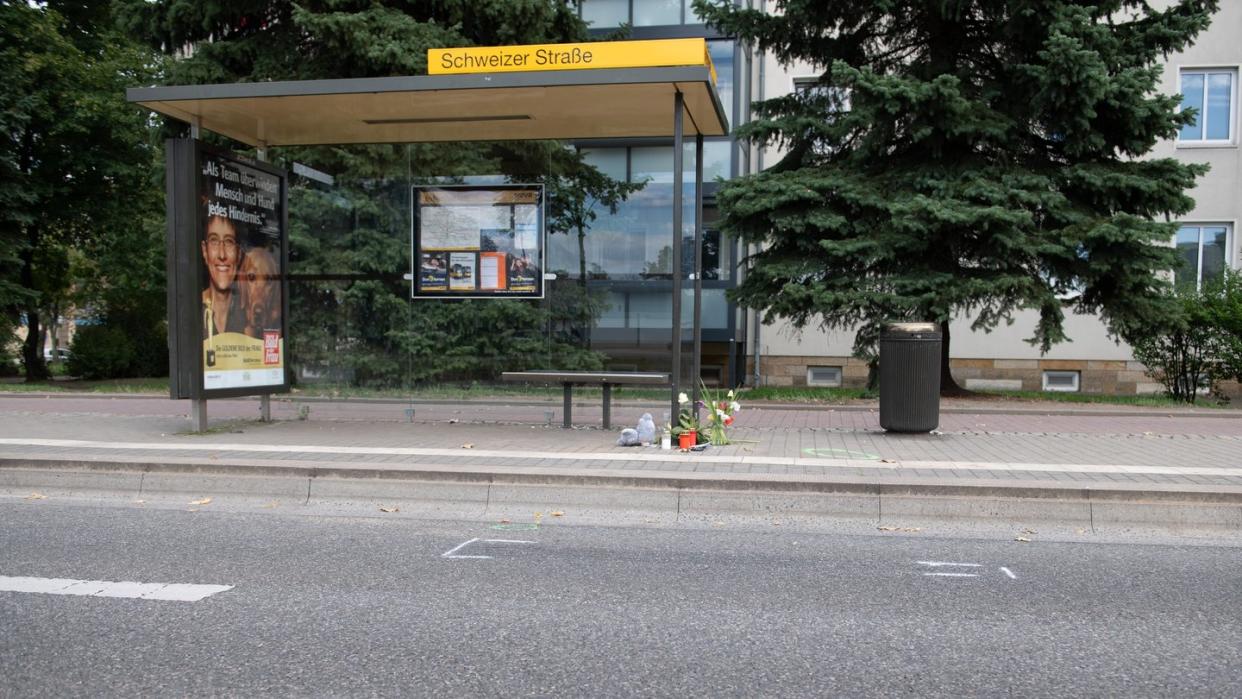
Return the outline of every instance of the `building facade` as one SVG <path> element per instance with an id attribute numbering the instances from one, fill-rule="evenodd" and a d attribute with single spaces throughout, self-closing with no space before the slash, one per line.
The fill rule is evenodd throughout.
<path id="1" fill-rule="evenodd" d="M 1226 267 L 1238 267 L 1237 227 L 1242 207 L 1242 154 L 1238 146 L 1238 88 L 1242 51 L 1233 35 L 1242 24 L 1242 3 L 1223 3 L 1212 24 L 1190 48 L 1169 58 L 1163 67 L 1162 93 L 1184 95 L 1184 104 L 1199 111 L 1199 122 L 1182 130 L 1177 139 L 1159 144 L 1152 155 L 1212 166 L 1191 194 L 1197 203 L 1169 242 L 1181 251 L 1182 265 L 1175 274 L 1177 283 L 1197 283 L 1222 277 Z M 733 307 L 723 296 L 744 270 L 737 264 L 746 252 L 712 230 L 707 240 L 704 305 L 704 379 L 756 385 L 801 386 L 859 386 L 867 379 L 866 363 L 851 357 L 852 331 L 797 330 L 785 323 L 760 324 L 757 312 Z M 988 333 L 971 331 L 969 317 L 953 322 L 952 371 L 960 384 L 970 389 L 1058 390 L 1128 394 L 1159 391 L 1125 343 L 1109 336 L 1097 316 L 1067 316 L 1066 332 L 1071 341 L 1054 346 L 1046 355 L 1026 342 L 1037 320 L 1033 312 L 1019 312 L 1013 324 Z M 823 68 L 809 65 L 784 65 L 716 33 L 696 19 L 687 0 L 583 0 L 581 14 L 601 34 L 628 22 L 633 38 L 706 37 L 722 76 L 720 91 L 735 125 L 748 119 L 750 103 L 792 92 L 814 79 Z M 644 293 L 654 300 L 658 291 L 639 278 L 635 287 L 616 282 L 609 290 L 612 310 L 600 322 L 600 336 L 612 344 L 599 346 L 623 366 L 626 344 L 638 342 L 634 326 L 642 326 L 644 309 L 659 306 L 666 317 L 659 319 L 667 328 L 667 303 L 644 304 Z M 649 177 L 656 183 L 671 169 L 671 147 L 666 144 L 637 143 L 621 147 L 614 143 L 591 152 L 599 166 L 616 176 Z M 705 180 L 761 171 L 780 157 L 778 151 L 741 148 L 724 139 L 710 145 L 705 160 Z M 713 218 L 711 202 L 714 186 L 707 185 L 708 221 Z M 770 10 L 770 2 L 751 0 L 758 9 Z"/>

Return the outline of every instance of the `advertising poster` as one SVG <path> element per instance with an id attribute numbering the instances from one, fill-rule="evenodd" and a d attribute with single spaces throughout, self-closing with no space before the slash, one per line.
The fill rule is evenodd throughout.
<path id="1" fill-rule="evenodd" d="M 413 276 L 412 296 L 426 298 L 511 297 L 540 298 L 543 294 L 543 190 L 541 185 L 466 186 L 415 186 L 414 191 L 414 208 L 412 237 L 413 257 L 420 267 Z"/>
<path id="2" fill-rule="evenodd" d="M 283 311 L 285 304 L 283 293 L 285 177 L 275 170 L 202 148 L 198 158 L 199 250 L 201 256 L 202 388 L 207 391 L 285 386 L 286 355 Z"/>
<path id="3" fill-rule="evenodd" d="M 418 285 L 420 289 L 431 291 L 446 291 L 448 287 L 448 262 L 446 253 L 422 253 L 421 259 Z"/>

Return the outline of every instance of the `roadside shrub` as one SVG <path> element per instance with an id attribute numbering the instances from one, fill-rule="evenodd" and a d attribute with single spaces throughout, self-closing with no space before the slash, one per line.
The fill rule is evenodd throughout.
<path id="1" fill-rule="evenodd" d="M 1194 403 L 1198 395 L 1205 390 L 1216 392 L 1219 381 L 1242 375 L 1242 284 L 1235 275 L 1229 274 L 1223 283 L 1207 285 L 1201 290 L 1182 288 L 1174 292 L 1171 305 L 1173 312 L 1168 318 L 1139 337 L 1130 339 L 1136 358 L 1148 367 L 1147 374 L 1160 383 L 1171 398 L 1188 403 Z"/>
<path id="2" fill-rule="evenodd" d="M 20 364 L 20 352 L 12 324 L 6 319 L 0 317 L 0 377 L 17 375 Z"/>
<path id="3" fill-rule="evenodd" d="M 1209 289 L 1204 299 L 1210 324 L 1217 330 L 1219 344 L 1217 374 L 1217 379 L 1232 379 L 1242 382 L 1242 275 L 1229 269 L 1222 283 Z"/>
<path id="4" fill-rule="evenodd" d="M 135 350 L 134 344 L 126 332 L 119 328 L 106 325 L 93 325 L 78 329 L 71 345 L 72 354 L 68 362 L 67 370 L 72 375 L 91 380 L 126 377 L 132 375 L 130 371 L 134 361 Z"/>

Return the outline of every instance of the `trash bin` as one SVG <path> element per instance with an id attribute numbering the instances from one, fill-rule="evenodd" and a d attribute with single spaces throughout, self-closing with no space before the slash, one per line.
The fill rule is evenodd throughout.
<path id="1" fill-rule="evenodd" d="M 939 395 L 942 335 L 936 323 L 893 323 L 885 328 L 880 340 L 880 426 L 885 430 L 895 432 L 928 432 L 939 426 Z"/>

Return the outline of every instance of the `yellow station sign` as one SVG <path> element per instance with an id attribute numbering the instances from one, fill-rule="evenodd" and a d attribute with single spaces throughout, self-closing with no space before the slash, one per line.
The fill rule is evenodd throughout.
<path id="1" fill-rule="evenodd" d="M 428 49 L 428 73 L 433 75 L 562 70 L 686 66 L 708 66 L 714 84 L 716 76 L 704 38 L 690 39 L 652 40 L 482 47 Z"/>

